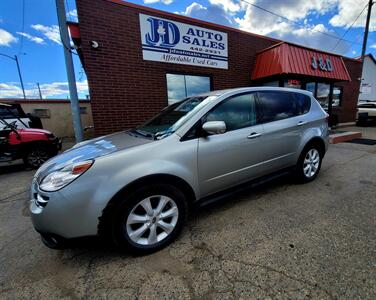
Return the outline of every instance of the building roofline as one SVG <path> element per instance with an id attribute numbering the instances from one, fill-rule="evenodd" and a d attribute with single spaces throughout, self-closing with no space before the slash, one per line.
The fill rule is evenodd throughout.
<path id="1" fill-rule="evenodd" d="M 315 51 L 319 51 L 326 54 L 333 55 L 352 60 L 359 62 L 362 61 L 357 58 L 353 58 L 330 52 L 309 47 L 302 45 L 265 36 L 245 31 L 240 29 L 222 25 L 210 22 L 205 21 L 195 18 L 184 16 L 161 10 L 152 8 L 145 6 L 136 4 L 121 0 L 101 0 L 108 2 L 146 11 L 148 12 L 160 14 L 169 17 L 173 17 L 180 20 L 185 21 L 195 21 L 202 24 L 214 27 L 225 30 L 249 35 L 254 36 L 259 38 L 276 42 L 277 44 L 271 46 L 260 51 L 261 52 L 265 51 L 269 49 L 277 46 L 284 43 L 303 48 Z"/>
<path id="2" fill-rule="evenodd" d="M 372 61 L 376 64 L 376 60 L 374 56 L 370 53 L 369 53 L 364 56 L 370 57 Z"/>
<path id="3" fill-rule="evenodd" d="M 323 53 L 325 54 L 339 57 L 353 60 L 357 61 L 361 61 L 360 60 L 359 58 L 352 58 L 344 56 L 339 54 L 326 51 L 325 50 L 317 49 L 310 47 L 294 43 L 286 41 L 281 41 L 281 42 L 270 46 L 266 48 L 260 50 L 256 52 L 257 54 L 262 53 L 269 50 L 280 46 L 284 44 L 290 45 L 292 46 L 301 48 L 314 51 Z"/>

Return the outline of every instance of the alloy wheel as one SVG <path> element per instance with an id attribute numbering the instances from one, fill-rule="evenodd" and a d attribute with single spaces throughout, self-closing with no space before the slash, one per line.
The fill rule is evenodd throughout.
<path id="1" fill-rule="evenodd" d="M 40 149 L 35 149 L 31 151 L 28 156 L 28 162 L 30 166 L 34 167 L 38 167 L 40 166 L 49 159 L 48 153 L 44 150 Z"/>
<path id="2" fill-rule="evenodd" d="M 128 216 L 125 224 L 127 236 L 136 244 L 150 246 L 160 242 L 170 235 L 175 228 L 179 217 L 179 211 L 175 201 L 166 196 L 160 195 L 155 195 L 144 199 L 136 204 Z"/>
<path id="3" fill-rule="evenodd" d="M 319 167 L 320 161 L 320 155 L 317 149 L 312 149 L 308 151 L 305 157 L 303 164 L 303 170 L 306 177 L 309 178 L 313 177 L 317 172 Z"/>

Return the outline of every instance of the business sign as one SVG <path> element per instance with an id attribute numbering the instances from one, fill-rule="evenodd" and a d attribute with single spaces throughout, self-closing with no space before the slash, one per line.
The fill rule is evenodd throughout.
<path id="1" fill-rule="evenodd" d="M 323 57 L 319 56 L 318 59 L 317 59 L 315 55 L 312 56 L 311 65 L 314 70 L 317 70 L 318 68 L 322 71 L 332 72 L 333 71 L 333 67 L 332 62 L 330 58 L 328 58 L 324 60 Z"/>
<path id="2" fill-rule="evenodd" d="M 148 15 L 140 14 L 140 24 L 143 59 L 146 60 L 180 64 L 192 65 L 206 67 L 228 69 L 228 49 L 227 34 L 222 32 L 164 19 Z"/>

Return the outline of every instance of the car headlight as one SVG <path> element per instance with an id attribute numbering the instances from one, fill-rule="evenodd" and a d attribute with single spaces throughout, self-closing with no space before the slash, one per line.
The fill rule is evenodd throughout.
<path id="1" fill-rule="evenodd" d="M 73 181 L 87 171 L 91 167 L 94 162 L 93 160 L 89 160 L 69 165 L 60 170 L 52 172 L 43 179 L 40 184 L 39 188 L 44 191 L 49 192 L 56 191 L 64 187 Z"/>

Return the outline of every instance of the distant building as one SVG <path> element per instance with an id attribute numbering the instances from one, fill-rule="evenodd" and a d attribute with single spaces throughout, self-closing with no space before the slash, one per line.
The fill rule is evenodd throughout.
<path id="1" fill-rule="evenodd" d="M 359 101 L 363 102 L 364 101 L 376 101 L 376 61 L 372 54 L 367 54 L 364 59 L 361 81 L 361 87 L 359 97 Z"/>

